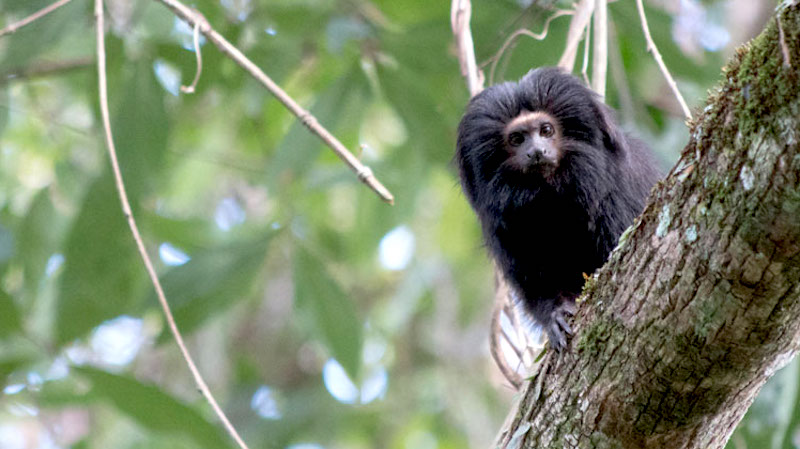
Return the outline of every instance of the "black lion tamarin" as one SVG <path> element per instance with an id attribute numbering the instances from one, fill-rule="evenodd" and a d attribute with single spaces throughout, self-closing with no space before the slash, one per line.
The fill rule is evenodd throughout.
<path id="1" fill-rule="evenodd" d="M 530 71 L 518 82 L 508 82 L 487 88 L 471 100 L 459 125 L 456 156 L 463 189 L 480 220 L 487 246 L 509 282 L 514 296 L 533 320 L 547 333 L 551 346 L 558 350 L 564 349 L 571 331 L 568 320 L 575 311 L 575 299 L 581 292 L 585 274 L 590 274 L 604 263 L 622 233 L 642 211 L 650 189 L 661 175 L 650 149 L 642 142 L 626 135 L 614 121 L 611 111 L 594 93 L 575 77 L 555 68 L 541 68 Z"/>

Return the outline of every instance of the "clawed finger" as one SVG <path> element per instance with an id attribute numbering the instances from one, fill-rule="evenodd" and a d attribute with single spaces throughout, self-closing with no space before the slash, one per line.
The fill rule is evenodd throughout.
<path id="1" fill-rule="evenodd" d="M 577 311 L 577 307 L 575 303 L 571 301 L 566 301 L 562 304 L 561 309 L 562 311 L 570 316 L 574 316 L 575 315 Z"/>
<path id="2" fill-rule="evenodd" d="M 556 322 L 566 334 L 570 335 L 570 336 L 574 334 L 568 322 L 564 315 L 565 314 L 557 314 L 555 320 L 556 318 Z"/>
<path id="3" fill-rule="evenodd" d="M 548 334 L 551 345 L 556 351 L 561 352 L 566 346 L 566 340 L 565 336 L 563 332 L 555 322 L 549 330 Z"/>

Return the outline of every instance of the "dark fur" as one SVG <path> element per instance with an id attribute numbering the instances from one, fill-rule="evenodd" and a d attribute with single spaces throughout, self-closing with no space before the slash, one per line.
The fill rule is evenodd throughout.
<path id="1" fill-rule="evenodd" d="M 509 82 L 488 88 L 471 100 L 459 126 L 456 157 L 465 193 L 480 219 L 488 247 L 530 315 L 548 334 L 552 346 L 560 350 L 566 343 L 565 333 L 572 333 L 566 321 L 574 309 L 574 301 L 584 285 L 583 273 L 590 274 L 604 263 L 622 233 L 642 211 L 650 189 L 661 175 L 647 145 L 624 134 L 613 120 L 610 110 L 576 78 L 555 68 L 542 68 L 531 71 L 517 83 Z M 554 174 L 546 178 L 536 171 L 524 173 L 504 163 L 508 157 L 503 138 L 504 126 L 523 111 L 544 111 L 556 119 L 563 133 L 561 144 L 563 155 Z"/>

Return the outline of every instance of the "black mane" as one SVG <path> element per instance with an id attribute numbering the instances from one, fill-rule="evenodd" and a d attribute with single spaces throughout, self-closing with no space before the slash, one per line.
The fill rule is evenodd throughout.
<path id="1" fill-rule="evenodd" d="M 590 274 L 604 262 L 621 234 L 642 210 L 650 189 L 661 175 L 647 146 L 623 133 L 615 122 L 609 108 L 578 79 L 556 68 L 541 68 L 530 71 L 518 83 L 508 82 L 487 88 L 471 100 L 459 126 L 456 157 L 465 193 L 480 219 L 487 245 L 529 312 L 541 325 L 550 325 L 550 315 L 565 299 L 570 300 L 579 294 L 584 281 L 583 273 Z M 503 136 L 504 127 L 521 113 L 543 111 L 556 120 L 562 132 L 561 144 L 562 156 L 552 176 L 544 176 L 536 172 L 522 172 L 505 163 L 508 158 Z"/>

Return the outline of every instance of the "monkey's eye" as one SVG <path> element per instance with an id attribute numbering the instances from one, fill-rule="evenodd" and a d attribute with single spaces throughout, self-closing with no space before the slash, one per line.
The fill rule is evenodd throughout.
<path id="1" fill-rule="evenodd" d="M 540 134 L 544 137 L 550 137 L 554 134 L 554 130 L 553 126 L 549 123 L 543 123 L 540 128 Z"/>
<path id="2" fill-rule="evenodd" d="M 510 145 L 515 146 L 520 146 L 525 140 L 525 135 L 520 132 L 512 132 L 508 137 L 508 141 Z"/>

